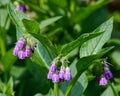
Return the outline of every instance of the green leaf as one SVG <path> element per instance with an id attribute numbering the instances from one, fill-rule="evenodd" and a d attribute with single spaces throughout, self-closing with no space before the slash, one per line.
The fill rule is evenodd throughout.
<path id="1" fill-rule="evenodd" d="M 25 73 L 26 68 L 24 67 L 13 66 L 10 71 L 11 77 L 12 75 L 15 79 L 16 78 L 20 77 L 23 73 L 24 71 Z"/>
<path id="2" fill-rule="evenodd" d="M 111 0 L 100 0 L 98 1 L 94 4 L 90 4 L 90 5 L 84 8 L 80 8 L 80 10 L 78 10 L 74 16 L 72 18 L 75 23 L 81 22 L 81 21 L 85 19 L 92 13 L 103 6 L 109 3 Z"/>
<path id="3" fill-rule="evenodd" d="M 71 90 L 76 83 L 76 82 L 81 74 L 91 65 L 94 60 L 100 58 L 101 57 L 113 48 L 114 47 L 109 47 L 111 48 L 105 48 L 107 49 L 103 51 L 99 54 L 89 56 L 81 58 L 82 59 L 79 59 L 76 65 L 77 66 L 77 70 L 78 72 L 77 73 L 70 83 L 66 90 L 65 95 L 65 96 L 69 96 Z"/>
<path id="4" fill-rule="evenodd" d="M 31 60 L 35 63 L 39 65 L 41 70 L 40 69 L 41 73 L 41 77 L 42 76 L 46 79 L 47 79 L 47 75 L 48 69 L 55 55 L 54 56 L 54 52 L 53 54 L 49 49 L 46 49 L 48 48 L 44 46 L 40 43 L 38 43 L 36 49 L 35 47 L 35 51 L 31 58 Z"/>
<path id="5" fill-rule="evenodd" d="M 84 42 L 93 38 L 102 34 L 103 33 L 89 33 L 91 34 L 87 33 L 85 34 L 84 34 L 81 36 L 80 36 L 75 40 L 69 43 L 64 45 L 61 50 L 61 54 L 66 55 L 70 53 L 71 51 L 77 47 L 80 47 Z"/>
<path id="6" fill-rule="evenodd" d="M 111 38 L 108 43 L 109 44 L 115 44 L 116 46 L 120 46 L 120 39 L 112 38 Z"/>
<path id="7" fill-rule="evenodd" d="M 0 93 L 0 96 L 6 96 L 4 93 Z"/>
<path id="8" fill-rule="evenodd" d="M 9 0 L 0 0 L 0 4 L 4 5 L 9 3 L 11 1 Z"/>
<path id="9" fill-rule="evenodd" d="M 6 86 L 7 89 L 6 90 L 5 94 L 8 96 L 14 96 L 13 87 L 13 81 L 12 77 L 11 77 L 8 82 Z"/>
<path id="10" fill-rule="evenodd" d="M 110 86 L 99 96 L 116 96 L 113 91 L 112 87 Z"/>
<path id="11" fill-rule="evenodd" d="M 0 26 L 5 29 L 8 29 L 10 24 L 10 21 L 8 13 L 6 9 L 0 9 Z"/>
<path id="12" fill-rule="evenodd" d="M 84 92 L 87 87 L 88 83 L 88 80 L 86 75 L 84 71 L 83 73 L 78 79 L 76 82 L 75 87 L 74 85 L 72 90 L 73 91 L 71 91 L 69 96 L 74 96 L 75 93 L 75 96 L 81 96 L 83 92 Z M 76 59 L 72 62 L 73 63 L 69 65 L 71 66 L 69 66 L 71 70 L 72 75 L 73 79 L 74 77 L 77 73 L 76 64 L 78 60 Z M 62 93 L 64 93 L 66 89 L 70 82 L 62 82 L 61 85 L 60 90 L 61 88 Z M 78 90 L 79 88 L 79 92 Z M 62 95 L 61 94 L 61 96 L 62 96 Z"/>
<path id="13" fill-rule="evenodd" d="M 110 18 L 109 20 L 105 22 L 96 29 L 94 29 L 96 30 L 91 33 L 96 33 L 103 32 L 103 34 L 88 41 L 83 44 L 80 49 L 80 55 L 79 53 L 80 57 L 83 57 L 95 54 L 101 49 L 106 42 L 110 39 L 113 27 L 113 18 Z"/>
<path id="14" fill-rule="evenodd" d="M 76 96 L 81 96 L 87 87 L 88 83 L 88 81 L 87 77 L 85 73 L 82 73 L 78 80 L 77 81 L 71 92 L 70 91 L 70 96 L 74 96 L 72 95 L 76 94 Z M 79 88 L 79 92 L 78 90 Z"/>
<path id="15" fill-rule="evenodd" d="M 33 96 L 33 93 L 40 92 L 42 94 L 47 94 L 49 90 L 52 85 L 52 81 L 51 83 L 50 80 L 47 79 L 47 75 L 48 69 L 46 67 L 42 66 L 43 63 L 40 65 L 41 62 L 38 63 L 34 61 L 33 60 L 30 64 L 26 64 L 29 65 L 27 67 L 30 73 L 27 74 L 31 74 L 31 77 L 28 77 L 28 80 L 24 80 L 28 83 L 26 84 L 24 84 L 24 89 L 28 88 L 26 87 L 28 86 L 32 87 L 27 90 L 32 90 L 32 91 L 28 93 L 29 92 L 24 92 L 23 94 L 24 96 L 24 93 L 27 93 L 27 96 L 29 96 L 31 93 L 32 95 Z M 38 59 L 37 57 L 36 59 Z"/>
<path id="16" fill-rule="evenodd" d="M 17 28 L 19 31 L 20 32 L 24 32 L 25 34 L 26 31 L 22 21 L 22 19 L 29 19 L 24 13 L 16 9 L 13 5 L 13 4 L 10 3 L 8 6 L 8 11 L 11 18 L 15 24 Z"/>
<path id="17" fill-rule="evenodd" d="M 49 18 L 51 19 L 44 20 L 40 22 L 40 29 L 42 29 L 53 23 L 58 20 L 62 18 L 62 16 L 56 16 L 58 17 Z"/>
<path id="18" fill-rule="evenodd" d="M 58 53 L 57 49 L 53 46 L 52 42 L 44 36 L 39 34 L 29 33 L 38 40 L 45 46 L 47 46 L 54 51 L 55 54 L 59 54 Z"/>
<path id="19" fill-rule="evenodd" d="M 115 66 L 114 66 L 118 71 L 120 68 L 120 52 L 119 51 L 115 51 L 111 54 L 111 58 L 113 61 Z"/>
<path id="20" fill-rule="evenodd" d="M 33 96 L 54 96 L 53 90 L 51 88 L 48 93 L 45 95 L 38 93 Z M 60 96 L 61 96 L 61 95 L 60 94 Z"/>
<path id="21" fill-rule="evenodd" d="M 13 52 L 13 48 L 9 50 L 2 58 L 2 60 L 1 58 L 4 68 L 4 70 L 10 70 L 11 69 L 13 64 L 16 62 L 17 58 L 17 57 L 12 54 Z"/>
<path id="22" fill-rule="evenodd" d="M 27 32 L 34 33 L 38 33 L 40 31 L 39 27 L 39 23 L 35 22 L 37 21 L 32 20 L 28 19 L 30 20 L 26 19 L 23 19 L 22 21 L 25 27 Z"/>

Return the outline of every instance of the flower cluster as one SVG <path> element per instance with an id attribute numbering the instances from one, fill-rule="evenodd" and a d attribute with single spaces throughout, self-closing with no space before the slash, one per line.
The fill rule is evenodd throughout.
<path id="1" fill-rule="evenodd" d="M 30 44 L 28 44 L 26 39 L 23 37 L 21 37 L 17 42 L 13 51 L 13 55 L 20 57 L 18 58 L 20 59 L 24 59 L 31 56 L 31 51 L 35 49 L 33 48 L 32 48 Z"/>
<path id="2" fill-rule="evenodd" d="M 106 64 L 104 64 L 104 69 L 103 74 L 99 77 L 97 77 L 97 82 L 98 80 L 99 85 L 104 85 L 108 84 L 108 80 L 112 78 L 113 76 L 111 71 L 110 70 L 108 65 Z"/>
<path id="3" fill-rule="evenodd" d="M 56 63 L 57 62 L 53 61 L 50 67 L 47 77 L 49 79 L 53 79 L 51 80 L 55 83 L 56 82 L 62 82 L 66 80 L 68 81 L 72 79 L 72 77 L 70 69 L 68 66 L 66 68 L 62 66 L 61 66 L 59 71 L 56 65 Z"/>

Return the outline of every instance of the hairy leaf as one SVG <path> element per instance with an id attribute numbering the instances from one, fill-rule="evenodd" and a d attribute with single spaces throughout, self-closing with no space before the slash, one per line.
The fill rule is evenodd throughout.
<path id="1" fill-rule="evenodd" d="M 66 55 L 68 54 L 77 47 L 79 47 L 86 41 L 98 36 L 102 34 L 100 33 L 91 33 L 93 34 L 85 33 L 87 34 L 82 34 L 84 35 L 80 36 L 75 40 L 69 43 L 64 45 L 61 50 L 61 54 Z"/>
<path id="2" fill-rule="evenodd" d="M 94 29 L 96 30 L 91 33 L 96 33 L 103 32 L 103 34 L 88 41 L 83 44 L 80 49 L 80 55 L 79 53 L 80 57 L 82 57 L 92 55 L 97 53 L 109 39 L 110 39 L 113 27 L 113 18 L 110 18 L 109 20 L 105 22 L 96 29 Z"/>

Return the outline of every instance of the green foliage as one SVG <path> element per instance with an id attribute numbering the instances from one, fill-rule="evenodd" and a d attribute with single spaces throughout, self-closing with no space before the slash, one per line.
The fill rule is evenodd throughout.
<path id="1" fill-rule="evenodd" d="M 92 32 L 94 33 L 103 31 L 104 33 L 100 36 L 92 39 L 87 42 L 86 42 L 81 46 L 80 51 L 80 57 L 82 57 L 92 55 L 97 53 L 103 46 L 110 38 L 113 26 L 113 18 L 110 19 L 96 29 L 94 29 L 96 30 Z"/>
<path id="2" fill-rule="evenodd" d="M 0 88 L 1 94 L 0 95 L 3 96 L 14 96 L 13 87 L 13 80 L 14 79 L 10 78 L 6 85 L 0 81 Z"/>
<path id="3" fill-rule="evenodd" d="M 27 32 L 34 33 L 38 33 L 39 31 L 39 23 L 37 23 L 37 22 L 33 20 L 23 19 L 22 21 L 25 27 Z"/>
<path id="4" fill-rule="evenodd" d="M 75 40 L 71 42 L 68 44 L 64 45 L 62 49 L 61 50 L 61 54 L 66 55 L 70 53 L 71 51 L 77 47 L 81 46 L 84 42 L 88 40 L 97 36 L 98 35 L 100 35 L 100 33 L 95 33 L 97 34 L 85 34 L 79 37 Z"/>
<path id="5" fill-rule="evenodd" d="M 88 94 L 91 96 L 119 96 L 120 74 L 119 76 L 120 71 L 120 67 L 119 58 L 120 54 L 119 50 L 120 46 L 119 33 L 120 30 L 118 26 L 120 26 L 115 16 L 115 23 L 116 25 L 114 29 L 114 34 L 112 34 L 113 26 L 113 17 L 108 20 L 107 16 L 111 16 L 107 5 L 111 0 L 87 0 L 83 1 L 79 0 L 55 0 L 57 1 L 51 0 L 27 0 L 19 1 L 19 4 L 24 2 L 27 6 L 27 12 L 22 12 L 15 8 L 14 4 L 16 0 L 0 0 L 0 78 L 0 96 L 52 96 L 56 94 L 56 96 L 88 96 Z M 47 78 L 48 71 L 52 61 L 60 56 L 64 56 L 63 57 L 68 59 L 69 61 L 68 65 L 71 69 L 72 77 L 73 77 L 71 81 L 67 81 L 54 84 L 49 80 Z M 112 70 L 114 78 L 110 80 L 108 86 L 103 87 L 98 85 L 92 73 L 92 68 L 95 61 L 107 57 L 108 57 L 108 62 L 112 63 L 113 66 L 110 66 L 111 71 Z M 36 42 L 36 46 L 34 51 L 31 55 L 31 57 L 24 60 L 17 59 L 17 57 L 12 54 L 15 43 L 21 36 L 25 36 Z M 111 35 L 116 38 L 110 39 Z M 31 13 L 34 17 L 32 18 L 28 18 L 31 17 Z"/>
<path id="6" fill-rule="evenodd" d="M 111 96 L 115 96 L 115 95 L 111 86 L 110 86 L 99 96 L 109 96 L 107 95 Z"/>
<path id="7" fill-rule="evenodd" d="M 1 58 L 4 68 L 5 71 L 10 70 L 17 59 L 18 58 L 12 55 L 13 49 L 11 49 Z M 9 61 L 8 59 L 9 57 Z"/>
<path id="8" fill-rule="evenodd" d="M 14 23 L 19 31 L 21 32 L 25 32 L 26 31 L 24 26 L 22 22 L 23 19 L 28 19 L 28 17 L 23 13 L 18 10 L 10 3 L 8 6 L 8 11 L 10 16 L 14 22 Z"/>
<path id="9" fill-rule="evenodd" d="M 58 17 L 51 18 L 40 22 L 40 28 L 41 30 L 49 25 L 62 18 L 62 16 L 58 16 Z"/>

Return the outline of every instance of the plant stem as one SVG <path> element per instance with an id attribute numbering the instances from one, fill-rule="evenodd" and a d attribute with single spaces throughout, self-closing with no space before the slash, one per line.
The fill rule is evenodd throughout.
<path id="1" fill-rule="evenodd" d="M 59 94 L 58 83 L 54 83 L 54 96 L 59 96 Z"/>

